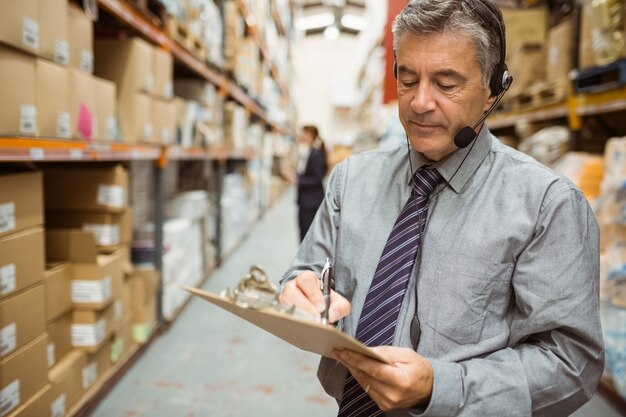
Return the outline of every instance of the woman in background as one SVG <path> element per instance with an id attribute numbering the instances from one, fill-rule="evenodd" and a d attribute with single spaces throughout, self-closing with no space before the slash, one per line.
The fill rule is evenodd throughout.
<path id="1" fill-rule="evenodd" d="M 318 209 L 324 198 L 324 188 L 323 181 L 328 168 L 326 149 L 324 143 L 320 137 L 317 127 L 310 125 L 304 125 L 298 137 L 299 147 L 298 151 L 299 155 L 297 169 L 297 190 L 298 218 L 300 233 L 301 242 L 308 230 Z"/>

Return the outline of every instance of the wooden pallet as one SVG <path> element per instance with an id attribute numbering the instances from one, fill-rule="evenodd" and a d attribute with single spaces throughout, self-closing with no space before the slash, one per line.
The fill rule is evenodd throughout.
<path id="1" fill-rule="evenodd" d="M 132 5 L 136 9 L 139 11 L 149 20 L 156 26 L 160 28 L 164 28 L 166 20 L 167 14 L 165 7 L 163 4 L 156 0 L 129 0 L 128 3 Z"/>
<path id="2" fill-rule="evenodd" d="M 173 18 L 168 18 L 166 27 L 168 35 L 178 43 L 194 55 L 194 56 L 202 61 L 206 60 L 208 56 L 208 50 L 200 38 L 191 32 L 185 23 Z"/>
<path id="3" fill-rule="evenodd" d="M 532 86 L 515 96 L 511 97 L 505 104 L 508 106 L 507 111 L 520 112 L 532 110 L 540 108 L 563 101 L 567 95 L 565 85 L 547 84 L 549 83 L 542 82 Z"/>

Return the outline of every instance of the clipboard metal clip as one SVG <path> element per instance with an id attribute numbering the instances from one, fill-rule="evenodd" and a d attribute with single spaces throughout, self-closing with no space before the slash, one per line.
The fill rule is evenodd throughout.
<path id="1" fill-rule="evenodd" d="M 271 308 L 283 311 L 288 310 L 280 304 L 278 300 L 278 289 L 277 285 L 269 281 L 265 272 L 259 265 L 252 265 L 247 275 L 240 281 L 234 289 L 227 288 L 223 295 L 243 308 L 262 309 Z"/>

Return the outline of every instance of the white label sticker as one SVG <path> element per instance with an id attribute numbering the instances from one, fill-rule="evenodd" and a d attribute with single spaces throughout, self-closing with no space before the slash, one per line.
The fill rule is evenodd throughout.
<path id="1" fill-rule="evenodd" d="M 89 50 L 82 50 L 80 56 L 80 69 L 86 72 L 91 73 L 93 72 L 93 63 L 94 61 L 93 52 Z"/>
<path id="2" fill-rule="evenodd" d="M 54 342 L 50 342 L 47 346 L 47 355 L 48 367 L 52 367 L 56 362 L 56 351 Z"/>
<path id="3" fill-rule="evenodd" d="M 57 136 L 61 138 L 71 138 L 71 129 L 70 114 L 67 112 L 59 112 L 57 116 Z"/>
<path id="4" fill-rule="evenodd" d="M 110 275 L 101 280 L 97 281 L 89 280 L 72 280 L 72 301 L 75 303 L 103 303 L 109 300 L 112 294 L 112 281 Z"/>
<path id="5" fill-rule="evenodd" d="M 71 149 L 70 152 L 70 158 L 73 160 L 81 160 L 83 157 L 83 153 L 81 149 Z"/>
<path id="6" fill-rule="evenodd" d="M 144 130 L 143 135 L 144 133 L 144 141 L 151 142 L 153 137 L 153 127 L 152 123 L 148 122 L 144 125 Z"/>
<path id="7" fill-rule="evenodd" d="M 69 45 L 67 41 L 63 39 L 57 39 L 55 42 L 55 48 L 54 59 L 56 63 L 63 65 L 69 65 L 69 57 L 70 53 L 69 50 Z"/>
<path id="8" fill-rule="evenodd" d="M 35 105 L 21 105 L 20 110 L 20 132 L 24 133 L 35 134 L 37 126 L 36 125 L 37 111 Z"/>
<path id="9" fill-rule="evenodd" d="M 15 203 L 10 202 L 8 203 L 0 204 L 0 233 L 8 232 L 16 228 L 15 207 Z"/>
<path id="10" fill-rule="evenodd" d="M 173 94 L 173 85 L 172 83 L 168 81 L 165 85 L 164 88 L 164 97 L 168 99 L 172 98 Z"/>
<path id="11" fill-rule="evenodd" d="M 23 21 L 23 36 L 22 40 L 25 45 L 31 48 L 35 49 L 39 49 L 39 27 L 38 22 L 28 17 L 24 16 Z"/>
<path id="12" fill-rule="evenodd" d="M 0 330 L 0 355 L 5 355 L 15 350 L 16 346 L 16 323 L 11 323 Z"/>
<path id="13" fill-rule="evenodd" d="M 7 265 L 0 267 L 0 295 L 4 295 L 15 291 L 16 287 L 16 263 L 12 263 Z"/>
<path id="14" fill-rule="evenodd" d="M 148 75 L 145 80 L 145 86 L 146 92 L 150 93 L 153 91 L 154 85 L 154 77 L 152 74 L 148 74 Z"/>
<path id="15" fill-rule="evenodd" d="M 162 145 L 163 144 L 169 144 L 170 142 L 170 130 L 167 128 L 163 128 L 161 134 Z"/>
<path id="16" fill-rule="evenodd" d="M 117 122 L 115 117 L 111 116 L 106 118 L 105 125 L 106 132 L 105 133 L 105 139 L 110 140 L 115 140 L 117 136 Z"/>
<path id="17" fill-rule="evenodd" d="M 119 225 L 94 224 L 88 223 L 84 223 L 82 226 L 82 230 L 85 232 L 89 232 L 93 234 L 95 239 L 96 245 L 103 246 L 111 246 L 116 245 L 120 243 L 120 229 Z"/>
<path id="18" fill-rule="evenodd" d="M 97 198 L 97 203 L 101 205 L 113 207 L 117 208 L 121 208 L 125 207 L 126 203 L 126 194 L 125 190 L 122 186 L 116 185 L 105 185 L 103 184 L 99 186 Z"/>
<path id="19" fill-rule="evenodd" d="M 11 410 L 18 406 L 20 402 L 20 382 L 18 378 L 5 387 L 0 391 L 0 416 L 4 416 L 8 414 Z"/>
<path id="20" fill-rule="evenodd" d="M 83 389 L 87 389 L 96 381 L 97 377 L 97 363 L 94 362 L 86 366 L 82 369 L 82 377 Z"/>
<path id="21" fill-rule="evenodd" d="M 51 404 L 50 408 L 51 412 L 50 417 L 64 417 L 66 413 L 66 394 L 64 393 L 58 396 Z"/>
<path id="22" fill-rule="evenodd" d="M 44 149 L 40 148 L 31 148 L 29 154 L 30 152 L 30 157 L 34 160 L 43 160 L 45 157 L 45 153 Z"/>
<path id="23" fill-rule="evenodd" d="M 95 347 L 106 337 L 106 321 L 104 318 L 93 324 L 72 324 L 71 332 L 72 336 L 72 345 L 75 347 Z"/>
<path id="24" fill-rule="evenodd" d="M 118 300 L 115 301 L 114 306 L 114 317 L 115 321 L 121 321 L 123 314 L 123 305 L 122 301 L 118 299 Z"/>

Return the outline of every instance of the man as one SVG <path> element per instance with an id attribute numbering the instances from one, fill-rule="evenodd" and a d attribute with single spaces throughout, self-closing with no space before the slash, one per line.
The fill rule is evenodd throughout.
<path id="1" fill-rule="evenodd" d="M 566 416 L 578 408 L 592 396 L 603 369 L 603 351 L 598 309 L 598 227 L 584 196 L 571 183 L 530 158 L 501 144 L 479 121 L 509 85 L 498 86 L 504 68 L 504 30 L 501 13 L 490 0 L 412 0 L 396 19 L 394 26 L 394 50 L 397 66 L 399 114 L 411 147 L 408 157 L 406 148 L 360 154 L 339 164 L 330 177 L 325 200 L 282 283 L 280 301 L 319 316 L 324 306 L 318 278 L 326 256 L 334 260 L 335 291 L 331 298 L 330 321 L 371 347 L 391 364 L 385 364 L 349 351 L 334 351 L 334 359 L 322 358 L 318 374 L 325 390 L 339 402 L 339 416 L 520 416 Z M 473 125 L 480 132 L 468 147 L 454 138 Z"/>

